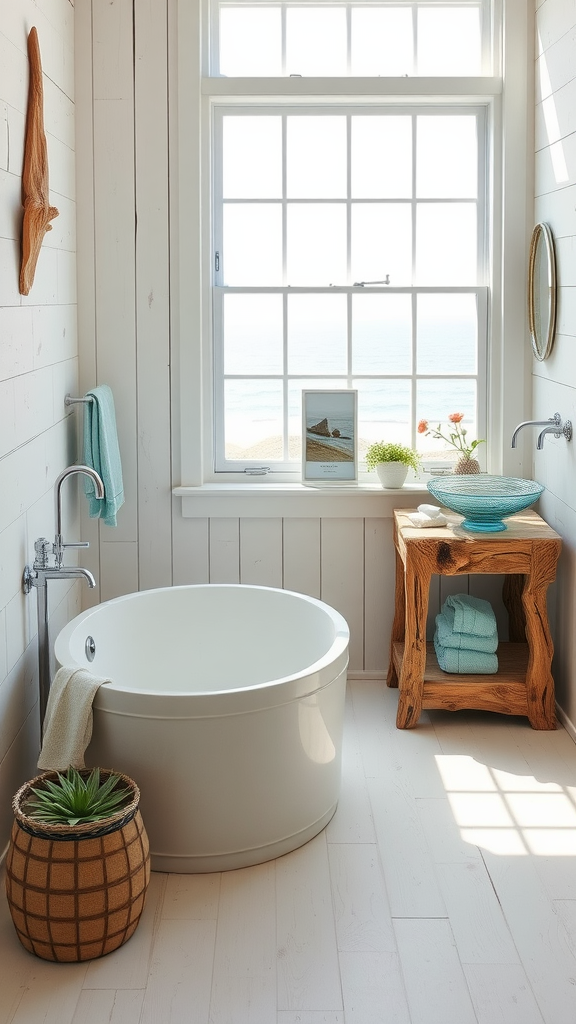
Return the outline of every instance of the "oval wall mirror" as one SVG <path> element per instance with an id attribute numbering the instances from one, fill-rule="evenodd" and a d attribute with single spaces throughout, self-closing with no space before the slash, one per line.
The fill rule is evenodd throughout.
<path id="1" fill-rule="evenodd" d="M 533 351 L 538 360 L 545 360 L 550 354 L 555 336 L 556 318 L 556 269 L 553 239 L 551 231 L 547 224 L 541 223 L 535 226 L 531 238 L 529 258 L 528 289 L 528 305 L 529 327 Z"/>

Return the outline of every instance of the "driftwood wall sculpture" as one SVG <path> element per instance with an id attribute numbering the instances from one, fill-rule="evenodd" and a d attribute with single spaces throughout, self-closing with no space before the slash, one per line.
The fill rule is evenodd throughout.
<path id="1" fill-rule="evenodd" d="M 22 255 L 19 292 L 27 296 L 33 283 L 37 260 L 45 233 L 51 229 L 50 221 L 58 216 L 59 210 L 49 205 L 48 165 L 46 140 L 43 121 L 43 86 L 41 60 L 37 31 L 34 26 L 28 35 L 29 84 L 24 161 L 22 181 L 22 202 L 24 210 L 22 233 Z"/>

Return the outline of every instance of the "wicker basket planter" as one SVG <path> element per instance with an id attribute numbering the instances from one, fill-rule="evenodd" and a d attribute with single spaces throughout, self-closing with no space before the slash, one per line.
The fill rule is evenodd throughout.
<path id="1" fill-rule="evenodd" d="M 75 826 L 47 824 L 34 820 L 20 809 L 29 795 L 30 789 L 46 779 L 56 779 L 57 772 L 46 772 L 22 786 L 13 799 L 14 821 L 7 858 L 6 887 L 11 916 L 21 943 L 29 951 L 44 959 L 62 962 L 78 962 L 100 957 L 120 947 L 134 933 L 142 912 L 150 876 L 148 839 L 139 809 L 140 790 L 129 777 L 121 775 L 122 784 L 134 793 L 131 802 L 116 813 L 100 821 Z M 103 782 L 112 771 L 101 769 Z"/>

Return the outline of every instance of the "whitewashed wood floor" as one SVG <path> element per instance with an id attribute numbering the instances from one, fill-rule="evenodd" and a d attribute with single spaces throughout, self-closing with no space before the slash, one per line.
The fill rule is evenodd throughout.
<path id="1" fill-rule="evenodd" d="M 18 945 L 4 900 L 0 901 L 0 1024 L 364 1024 L 573 1024 L 576 1020 L 576 747 L 565 731 L 535 733 L 525 720 L 479 713 L 425 713 L 416 731 L 395 730 L 396 693 L 373 681 L 349 685 L 342 798 L 337 813 L 325 831 L 306 846 L 274 862 L 234 872 L 196 876 L 153 874 L 147 906 L 136 935 L 120 951 L 86 965 L 51 965 L 28 954 Z"/>

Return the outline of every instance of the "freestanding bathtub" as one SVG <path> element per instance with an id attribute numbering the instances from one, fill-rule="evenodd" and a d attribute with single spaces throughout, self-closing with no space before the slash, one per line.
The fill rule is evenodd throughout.
<path id="1" fill-rule="evenodd" d="M 247 585 L 193 585 L 140 592 L 106 602 L 77 616 L 59 633 L 54 646 L 59 665 L 85 668 L 112 681 L 100 687 L 95 696 L 93 737 L 86 753 L 86 764 L 118 769 L 137 781 L 155 871 L 210 872 L 249 866 L 285 854 L 309 841 L 328 823 L 336 808 L 340 788 L 342 732 L 349 636 L 346 620 L 325 603 L 290 591 Z"/>

